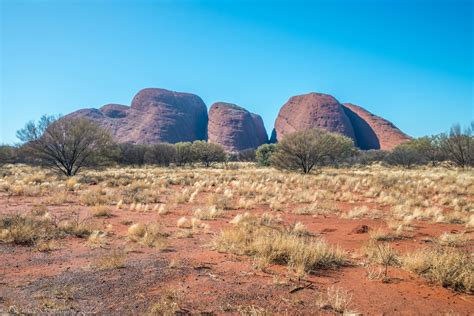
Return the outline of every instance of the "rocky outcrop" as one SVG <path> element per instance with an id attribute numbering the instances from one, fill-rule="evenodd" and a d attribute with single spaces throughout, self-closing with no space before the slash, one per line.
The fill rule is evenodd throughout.
<path id="1" fill-rule="evenodd" d="M 358 106 L 349 103 L 341 104 L 333 97 L 329 95 L 317 93 L 310 93 L 308 94 L 291 97 L 287 103 L 282 107 L 275 122 L 275 125 L 270 142 L 275 142 L 284 137 L 284 135 L 297 131 L 313 128 L 320 128 L 332 132 L 339 133 L 353 139 L 355 145 L 364 150 L 371 149 L 376 149 L 389 150 L 402 143 L 410 139 L 410 137 L 402 132 L 390 122 L 369 112 Z"/>
<path id="2" fill-rule="evenodd" d="M 196 95 L 171 91 L 162 89 L 149 88 L 141 90 L 133 99 L 131 107 L 115 104 L 108 104 L 99 109 L 84 109 L 71 113 L 67 117 L 85 117 L 95 121 L 111 132 L 117 142 L 147 143 L 156 143 L 163 142 L 174 143 L 182 141 L 207 140 L 207 109 L 203 101 Z"/>
<path id="3" fill-rule="evenodd" d="M 262 144 L 264 144 L 268 142 L 268 136 L 262 117 L 259 115 L 254 113 L 250 113 L 253 119 L 256 131 L 256 136 L 258 140 L 258 146 Z"/>
<path id="4" fill-rule="evenodd" d="M 256 148 L 260 145 L 268 141 L 268 137 L 262 119 L 259 115 L 254 114 L 239 106 L 233 104 L 221 102 L 217 102 L 212 105 L 209 111 L 208 138 L 209 142 L 218 144 L 222 146 L 228 151 L 233 152 L 251 148 Z"/>
<path id="5" fill-rule="evenodd" d="M 226 150 L 234 152 L 256 147 L 269 141 L 262 117 L 234 104 L 219 102 L 212 105 L 208 114 L 204 102 L 196 95 L 154 88 L 147 88 L 138 92 L 133 99 L 130 106 L 115 104 L 107 104 L 98 109 L 82 109 L 65 116 L 89 118 L 111 132 L 116 141 L 146 144 L 165 142 L 172 143 L 183 141 L 205 140 L 222 145 Z M 360 149 L 376 149 L 389 150 L 410 138 L 390 122 L 367 111 L 361 107 L 350 103 L 341 104 L 332 96 L 319 93 L 310 93 L 292 97 L 281 108 L 275 123 L 270 142 L 276 142 L 290 133 L 311 128 L 319 128 L 344 135 L 351 138 Z"/>
<path id="6" fill-rule="evenodd" d="M 318 128 L 344 135 L 351 138 L 356 142 L 353 128 L 349 119 L 346 115 L 340 103 L 333 97 L 327 94 L 315 93 L 306 94 L 291 97 L 285 105 L 281 108 L 275 123 L 275 131 L 274 140 L 277 141 L 281 139 L 287 134 L 312 128 Z"/>
<path id="7" fill-rule="evenodd" d="M 382 118 L 371 113 L 359 106 L 349 103 L 344 103 L 343 107 L 346 114 L 349 118 L 353 127 L 357 141 L 357 145 L 362 149 L 373 149 L 390 150 L 402 143 L 410 139 L 410 137 L 397 128 L 394 124 Z"/>

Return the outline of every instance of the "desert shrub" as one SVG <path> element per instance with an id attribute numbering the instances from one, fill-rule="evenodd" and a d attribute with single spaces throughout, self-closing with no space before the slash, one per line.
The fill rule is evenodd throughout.
<path id="1" fill-rule="evenodd" d="M 13 163 L 15 160 L 15 148 L 11 146 L 5 145 L 0 145 L 0 167 L 8 163 Z"/>
<path id="2" fill-rule="evenodd" d="M 175 161 L 176 157 L 176 149 L 173 145 L 165 143 L 150 145 L 146 151 L 145 156 L 145 162 L 151 164 L 156 164 L 162 166 L 168 166 Z"/>
<path id="3" fill-rule="evenodd" d="M 236 159 L 237 161 L 246 162 L 255 162 L 256 160 L 256 150 L 251 148 L 240 151 L 237 155 Z"/>
<path id="4" fill-rule="evenodd" d="M 137 242 L 149 247 L 155 247 L 161 249 L 166 246 L 166 238 L 168 234 L 164 232 L 162 227 L 156 223 L 145 224 L 141 223 L 137 223 L 130 226 L 127 233 L 129 239 L 134 242 Z"/>
<path id="5" fill-rule="evenodd" d="M 97 228 L 95 224 L 88 218 L 84 218 L 82 219 L 77 216 L 72 218 L 66 219 L 59 223 L 59 228 L 64 232 L 69 235 L 81 238 L 85 238 L 91 235 Z"/>
<path id="6" fill-rule="evenodd" d="M 383 162 L 388 154 L 388 152 L 387 151 L 379 150 L 358 150 L 355 154 L 354 156 L 349 157 L 348 162 L 349 164 L 354 165 L 370 165 L 374 163 Z"/>
<path id="7" fill-rule="evenodd" d="M 424 163 L 430 163 L 433 167 L 447 158 L 441 149 L 441 138 L 438 134 L 433 136 L 426 136 L 414 139 L 408 143 L 417 151 Z"/>
<path id="8" fill-rule="evenodd" d="M 352 295 L 347 291 L 335 286 L 332 286 L 327 288 L 326 292 L 318 292 L 316 297 L 316 301 L 318 305 L 321 309 L 330 309 L 338 313 L 345 314 L 343 315 L 350 314 L 358 314 L 350 310 L 350 307 L 352 299 Z"/>
<path id="9" fill-rule="evenodd" d="M 426 162 L 425 158 L 415 144 L 415 145 L 411 142 L 405 142 L 395 147 L 387 156 L 385 160 L 388 164 L 401 166 L 407 168 L 409 168 L 415 165 L 420 165 Z"/>
<path id="10" fill-rule="evenodd" d="M 97 124 L 89 120 L 80 118 L 63 118 L 57 119 L 51 116 L 43 116 L 38 123 L 31 121 L 26 124 L 25 127 L 17 132 L 17 137 L 24 143 L 23 147 L 40 163 L 67 176 L 73 176 L 84 166 L 98 165 L 107 161 L 108 153 L 112 151 L 113 144 L 111 135 Z"/>
<path id="11" fill-rule="evenodd" d="M 94 217 L 98 217 L 109 218 L 114 216 L 113 212 L 110 206 L 97 204 L 99 205 L 92 206 L 92 213 Z"/>
<path id="12" fill-rule="evenodd" d="M 304 173 L 310 173 L 314 166 L 322 165 L 326 163 L 333 163 L 346 157 L 353 153 L 355 148 L 352 140 L 344 136 L 318 129 L 309 129 L 286 135 L 281 142 L 278 143 L 276 150 L 272 156 L 271 161 L 273 165 L 280 169 L 293 170 L 300 170 Z"/>
<path id="13" fill-rule="evenodd" d="M 276 144 L 264 144 L 260 146 L 259 146 L 256 151 L 256 160 L 259 165 L 264 166 L 270 166 L 271 162 L 271 157 L 274 152 L 276 148 Z"/>
<path id="14" fill-rule="evenodd" d="M 179 142 L 174 145 L 176 152 L 175 161 L 178 166 L 183 166 L 187 164 L 192 164 L 196 159 L 194 154 L 193 151 L 192 143 L 190 142 Z"/>
<path id="15" fill-rule="evenodd" d="M 113 250 L 111 251 L 103 254 L 98 258 L 96 260 L 95 265 L 98 269 L 103 270 L 118 269 L 123 268 L 125 267 L 126 253 L 123 251 L 117 250 Z"/>
<path id="16" fill-rule="evenodd" d="M 118 161 L 120 164 L 141 166 L 141 165 L 145 164 L 145 156 L 148 148 L 146 145 L 138 144 L 127 143 L 123 143 L 119 145 L 119 150 Z"/>
<path id="17" fill-rule="evenodd" d="M 384 266 L 384 278 L 388 278 L 388 266 L 398 266 L 400 263 L 400 259 L 399 255 L 390 245 L 386 243 L 381 243 L 373 240 L 369 242 L 364 246 L 364 251 L 368 258 L 370 260 Z"/>
<path id="18" fill-rule="evenodd" d="M 94 188 L 96 189 L 91 189 L 84 191 L 80 194 L 80 201 L 84 204 L 88 206 L 103 205 L 107 204 L 109 201 L 109 197 L 103 189 L 99 188 Z"/>
<path id="19" fill-rule="evenodd" d="M 167 316 L 180 315 L 180 309 L 179 304 L 182 299 L 178 293 L 174 291 L 167 290 L 162 293 L 160 299 L 156 302 L 151 305 L 147 314 L 148 315 L 160 315 Z"/>
<path id="20" fill-rule="evenodd" d="M 200 208 L 199 208 L 194 211 L 194 217 L 201 220 L 210 220 L 215 219 L 222 216 L 223 212 L 219 210 L 218 210 L 216 206 L 212 206 L 204 209 Z"/>
<path id="21" fill-rule="evenodd" d="M 23 215 L 17 214 L 11 215 L 7 215 L 0 217 L 0 241 L 23 245 L 33 245 L 41 240 L 47 240 L 57 238 L 60 234 L 60 232 L 51 218 L 48 213 L 39 216 L 33 215 Z"/>
<path id="22" fill-rule="evenodd" d="M 35 245 L 41 241 L 46 241 L 63 237 L 69 235 L 80 237 L 88 237 L 95 227 L 86 219 L 81 221 L 77 218 L 67 219 L 58 223 L 49 213 L 40 213 L 5 215 L 0 218 L 0 241 L 22 245 Z"/>
<path id="23" fill-rule="evenodd" d="M 469 128 L 462 132 L 460 125 L 454 125 L 451 129 L 449 134 L 440 134 L 440 147 L 442 152 L 450 162 L 459 167 L 466 167 L 474 165 L 474 138 L 473 134 L 474 126 L 474 120 Z"/>
<path id="24" fill-rule="evenodd" d="M 408 270 L 424 277 L 435 283 L 443 286 L 452 288 L 457 291 L 462 291 L 470 293 L 474 293 L 474 261 L 472 256 L 465 252 L 449 247 L 440 247 L 431 249 L 427 248 L 418 250 L 403 256 L 402 261 L 403 267 Z"/>
<path id="25" fill-rule="evenodd" d="M 204 141 L 196 141 L 192 143 L 192 150 L 195 157 L 197 161 L 201 162 L 206 168 L 217 162 L 224 162 L 226 158 L 225 152 L 222 146 Z"/>
<path id="26" fill-rule="evenodd" d="M 321 239 L 312 239 L 305 237 L 301 237 L 296 234 L 292 233 L 292 229 L 282 229 L 281 227 L 268 225 L 268 220 L 263 221 L 260 219 L 247 214 L 240 214 L 230 222 L 236 225 L 231 228 L 223 230 L 213 241 L 214 248 L 219 251 L 235 253 L 236 254 L 253 256 L 259 260 L 262 266 L 272 263 L 283 264 L 295 270 L 300 274 L 313 271 L 319 268 L 324 268 L 337 267 L 342 265 L 346 262 L 345 253 L 338 248 L 331 247 L 326 242 Z"/>

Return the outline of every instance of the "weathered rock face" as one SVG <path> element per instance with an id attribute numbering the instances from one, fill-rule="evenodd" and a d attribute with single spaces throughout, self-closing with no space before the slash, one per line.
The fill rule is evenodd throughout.
<path id="1" fill-rule="evenodd" d="M 258 146 L 262 144 L 264 144 L 268 142 L 268 135 L 262 118 L 259 114 L 251 113 L 255 126 L 257 135 L 258 142 Z"/>
<path id="2" fill-rule="evenodd" d="M 411 138 L 402 132 L 390 122 L 380 117 L 374 115 L 360 107 L 349 103 L 341 104 L 334 98 L 329 95 L 317 93 L 310 93 L 308 94 L 291 97 L 287 103 L 282 107 L 276 120 L 274 130 L 270 142 L 275 142 L 284 137 L 284 135 L 297 131 L 313 128 L 320 128 L 332 132 L 340 133 L 353 139 L 355 145 L 364 150 L 373 149 L 391 150 L 397 145 L 410 139 Z"/>
<path id="3" fill-rule="evenodd" d="M 174 143 L 182 141 L 207 140 L 207 109 L 203 101 L 197 95 L 182 93 L 161 89 L 148 88 L 140 91 L 133 99 L 131 107 L 115 104 L 108 104 L 99 109 L 84 109 L 71 113 L 67 117 L 85 117 L 97 122 L 103 127 L 109 130 L 118 142 L 147 143 L 156 143 L 163 142 Z"/>
<path id="4" fill-rule="evenodd" d="M 263 122 L 262 118 L 258 115 L 251 113 L 245 109 L 234 104 L 219 102 L 212 105 L 209 112 L 208 138 L 209 142 L 218 144 L 222 146 L 228 151 L 239 151 L 251 148 L 256 148 L 260 145 L 267 142 L 268 138 Z"/>
<path id="5" fill-rule="evenodd" d="M 269 141 L 262 117 L 234 104 L 219 102 L 212 105 L 208 114 L 204 102 L 196 95 L 171 91 L 163 89 L 149 88 L 140 91 L 134 97 L 130 106 L 115 104 L 108 104 L 98 109 L 82 109 L 71 113 L 66 117 L 84 117 L 94 121 L 111 132 L 116 141 L 147 144 L 163 142 L 174 143 L 182 141 L 207 140 L 222 145 L 227 151 L 239 151 L 250 148 L 255 148 Z M 281 109 L 275 123 L 270 142 L 275 142 L 292 132 L 313 128 L 319 128 L 344 135 L 353 139 L 355 144 L 362 149 L 376 149 L 389 150 L 410 138 L 388 121 L 371 113 L 360 107 L 349 103 L 341 104 L 332 96 L 318 92 L 291 97 Z"/>
<path id="6" fill-rule="evenodd" d="M 350 120 L 346 115 L 340 103 L 333 97 L 327 94 L 313 93 L 291 97 L 285 105 L 281 108 L 275 123 L 275 134 L 273 138 L 277 141 L 283 138 L 287 134 L 312 128 L 320 128 L 332 132 L 339 133 L 351 138 L 356 141 L 354 132 Z"/>
<path id="7" fill-rule="evenodd" d="M 343 107 L 346 114 L 349 118 L 353 126 L 357 141 L 357 145 L 362 149 L 375 149 L 390 150 L 402 143 L 410 139 L 410 137 L 397 128 L 395 125 L 388 121 L 371 113 L 359 106 L 349 103 L 344 103 Z"/>

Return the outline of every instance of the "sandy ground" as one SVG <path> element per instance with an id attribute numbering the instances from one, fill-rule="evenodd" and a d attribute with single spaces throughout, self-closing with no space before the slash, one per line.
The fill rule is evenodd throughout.
<path id="1" fill-rule="evenodd" d="M 209 246 L 213 238 L 237 214 L 245 210 L 226 210 L 222 218 L 206 221 L 210 226 L 210 230 L 194 232 L 191 237 L 177 238 L 174 234 L 180 230 L 175 224 L 181 216 L 191 216 L 195 207 L 205 197 L 203 192 L 197 202 L 181 204 L 164 216 L 154 213 L 139 213 L 123 209 L 116 209 L 112 218 L 93 218 L 96 223 L 112 232 L 102 247 L 90 247 L 85 239 L 69 237 L 58 240 L 57 249 L 49 252 L 38 252 L 29 247 L 0 243 L 0 312 L 74 312 L 109 314 L 142 314 L 147 312 L 153 304 L 169 293 L 173 293 L 182 313 L 205 315 L 228 313 L 258 314 L 262 309 L 271 314 L 332 314 L 330 310 L 321 309 L 316 302 L 317 294 L 334 285 L 349 291 L 352 296 L 351 309 L 365 315 L 416 315 L 451 314 L 468 315 L 474 313 L 474 296 L 432 284 L 412 273 L 393 267 L 389 269 L 389 282 L 368 279 L 360 251 L 370 234 L 354 232 L 361 224 L 373 229 L 386 226 L 382 220 L 364 219 L 344 219 L 334 216 L 297 215 L 287 212 L 278 212 L 286 223 L 302 222 L 314 236 L 322 235 L 330 244 L 338 245 L 349 253 L 353 263 L 340 269 L 318 271 L 299 279 L 284 266 L 272 265 L 263 271 L 256 268 L 252 258 L 216 252 Z M 162 223 L 165 231 L 171 234 L 164 249 L 150 248 L 127 240 L 127 230 L 131 222 L 154 222 Z M 404 251 L 420 247 L 443 232 L 464 230 L 463 225 L 416 222 L 416 230 L 407 233 L 407 238 L 391 243 L 397 250 Z M 41 197 L 14 197 L 0 194 L 0 213 L 28 212 L 33 205 L 40 202 Z M 94 262 L 114 249 L 126 252 L 125 267 L 105 270 L 95 269 Z M 80 205 L 74 193 L 70 193 L 70 202 L 63 205 L 48 207 L 51 213 L 58 216 L 73 209 L 81 218 L 90 216 L 88 207 Z M 249 212 L 260 214 L 268 210 L 268 206 L 261 206 Z M 341 210 L 348 210 L 353 204 L 335 202 Z"/>

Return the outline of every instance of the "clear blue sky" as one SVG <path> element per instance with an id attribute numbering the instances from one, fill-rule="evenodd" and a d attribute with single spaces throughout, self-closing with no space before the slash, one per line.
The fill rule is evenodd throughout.
<path id="1" fill-rule="evenodd" d="M 135 93 L 144 87 L 157 87 L 198 94 L 209 107 L 213 102 L 223 101 L 235 103 L 263 116 L 267 130 L 271 131 L 277 112 L 290 96 L 314 91 L 332 94 L 341 102 L 352 102 L 390 120 L 410 135 L 418 136 L 446 131 L 455 121 L 465 125 L 474 119 L 473 38 L 473 1 L 382 0 L 312 1 L 111 1 L 104 0 L 88 1 L 39 1 L 1 0 L 1 86 L 0 143 L 16 143 L 15 132 L 31 119 L 37 119 L 43 114 L 66 114 L 79 108 L 100 106 L 107 103 L 129 104 Z"/>

